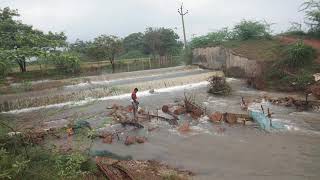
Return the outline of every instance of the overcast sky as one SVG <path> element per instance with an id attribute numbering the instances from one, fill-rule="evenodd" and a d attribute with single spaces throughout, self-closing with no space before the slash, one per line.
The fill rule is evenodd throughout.
<path id="1" fill-rule="evenodd" d="M 110 34 L 122 37 L 134 32 L 144 31 L 148 27 L 164 27 L 173 28 L 182 38 L 182 29 L 181 20 L 178 14 L 177 10 L 182 0 L 0 0 L 0 7 L 10 6 L 12 8 L 18 9 L 21 15 L 20 19 L 24 22 L 44 31 L 64 31 L 71 42 L 78 38 L 84 40 L 90 40 L 101 34 Z M 271 27 L 276 32 L 280 32 L 284 31 L 290 26 L 290 22 L 304 23 L 304 14 L 298 11 L 303 0 L 183 0 L 185 8 L 189 10 L 189 14 L 185 18 L 187 37 L 189 39 L 193 36 L 197 36 L 225 27 L 229 27 L 243 19 L 264 20 L 276 24 Z"/>

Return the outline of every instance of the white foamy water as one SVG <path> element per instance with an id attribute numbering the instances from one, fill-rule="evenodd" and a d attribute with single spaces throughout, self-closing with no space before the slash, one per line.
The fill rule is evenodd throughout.
<path id="1" fill-rule="evenodd" d="M 80 88 L 88 87 L 94 85 L 98 85 L 102 86 L 104 85 L 108 85 L 115 82 L 121 81 L 125 81 L 132 80 L 141 79 L 149 77 L 155 78 L 160 77 L 167 75 L 173 74 L 177 74 L 177 72 L 169 72 L 165 73 L 159 74 L 154 74 L 143 76 L 137 76 L 133 77 L 123 78 L 112 80 L 104 80 L 96 81 L 84 82 L 77 84 L 64 86 L 65 89 L 69 89 Z M 183 73 L 184 71 L 179 70 L 178 73 Z M 192 71 L 199 71 L 199 69 L 196 69 Z"/>
<path id="2" fill-rule="evenodd" d="M 85 100 L 79 101 L 74 101 L 62 103 L 36 107 L 22 109 L 9 111 L 7 112 L 3 112 L 1 113 L 8 114 L 16 114 L 29 112 L 39 110 L 41 109 L 58 108 L 62 107 L 67 106 L 71 107 L 80 106 L 96 101 L 116 100 L 119 99 L 130 99 L 131 95 L 131 93 L 126 93 L 128 94 L 123 94 L 114 96 L 110 96 L 99 98 L 86 98 Z M 178 91 L 188 90 L 207 86 L 208 82 L 206 81 L 205 81 L 197 83 L 189 84 L 178 86 L 171 87 L 158 89 L 155 90 L 156 94 L 152 94 L 148 91 L 143 91 L 139 93 L 139 97 L 150 96 L 156 95 L 159 93 L 171 92 Z"/>

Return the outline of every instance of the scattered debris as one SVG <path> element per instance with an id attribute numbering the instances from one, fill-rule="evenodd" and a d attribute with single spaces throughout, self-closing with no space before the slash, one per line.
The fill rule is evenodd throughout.
<path id="1" fill-rule="evenodd" d="M 179 106 L 172 112 L 176 115 L 181 115 L 186 113 L 186 108 L 184 107 Z"/>
<path id="2" fill-rule="evenodd" d="M 187 113 L 190 113 L 191 117 L 195 119 L 199 119 L 199 118 L 206 113 L 203 112 L 205 112 L 202 107 L 196 104 L 194 98 L 195 100 L 195 98 L 191 96 L 187 98 L 185 94 L 184 105 Z"/>
<path id="3" fill-rule="evenodd" d="M 276 105 L 284 106 L 289 107 L 295 107 L 296 109 L 301 111 L 310 109 L 314 109 L 314 107 L 316 107 L 320 106 L 320 101 L 314 101 L 308 100 L 308 94 L 306 94 L 306 96 L 305 100 L 299 100 L 292 98 L 294 97 L 287 97 L 274 99 L 269 97 L 266 97 L 265 95 L 264 99 L 273 104 Z"/>
<path id="4" fill-rule="evenodd" d="M 170 111 L 169 106 L 165 105 L 162 107 L 162 112 L 163 112 L 170 115 L 175 119 L 173 120 L 178 120 L 179 119 L 175 114 Z"/>
<path id="5" fill-rule="evenodd" d="M 158 163 L 160 162 L 152 161 L 122 160 L 117 160 L 109 158 L 103 157 L 96 157 L 96 163 L 99 168 L 108 179 L 113 180 L 123 180 L 144 179 L 161 180 L 165 179 L 174 173 L 174 179 L 179 179 L 183 180 L 192 179 L 193 173 L 189 171 L 184 171 L 169 167 L 169 166 Z"/>

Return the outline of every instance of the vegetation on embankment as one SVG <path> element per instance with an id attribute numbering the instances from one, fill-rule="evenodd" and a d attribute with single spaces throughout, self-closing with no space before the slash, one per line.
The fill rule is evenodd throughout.
<path id="1" fill-rule="evenodd" d="M 87 153 L 75 152 L 64 152 L 58 151 L 59 148 L 55 146 L 43 145 L 44 137 L 48 138 L 49 135 L 31 130 L 23 130 L 23 132 L 16 132 L 18 131 L 11 117 L 5 117 L 4 115 L 0 115 L 1 122 L 0 123 L 0 179 L 76 179 L 83 178 L 87 175 L 95 176 L 98 171 L 95 164 Z M 55 137 L 65 134 L 65 130 L 61 130 Z"/>
<path id="2" fill-rule="evenodd" d="M 317 56 L 319 57 L 320 48 L 313 42 L 305 41 L 295 37 L 290 39 L 289 43 L 283 35 L 300 34 L 301 38 L 303 34 L 309 38 L 317 38 L 317 34 L 320 34 L 320 26 L 313 26 L 305 33 L 296 33 L 300 31 L 295 27 L 289 29 L 288 32 L 280 35 L 272 36 L 271 33 L 270 24 L 264 22 L 243 20 L 232 28 L 224 28 L 218 31 L 209 33 L 203 36 L 193 38 L 190 44 L 190 49 L 220 46 L 230 49 L 237 55 L 253 60 L 261 62 L 262 68 L 263 70 L 259 76 L 248 78 L 248 84 L 259 89 L 272 89 L 286 91 L 306 91 L 314 82 L 313 74 L 320 72 L 320 64 L 316 60 Z M 306 18 L 315 24 L 319 24 L 317 19 L 315 18 L 316 12 L 320 12 L 320 8 L 314 8 L 319 6 L 314 6 L 314 4 L 320 4 L 320 2 L 308 1 L 302 5 L 306 13 Z M 290 40 L 295 39 L 294 41 Z"/>

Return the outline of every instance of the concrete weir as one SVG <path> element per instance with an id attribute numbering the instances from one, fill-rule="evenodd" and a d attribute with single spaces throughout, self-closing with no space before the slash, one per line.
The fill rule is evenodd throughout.
<path id="1" fill-rule="evenodd" d="M 244 72 L 243 74 L 239 72 L 242 76 L 243 77 L 253 77 L 260 74 L 262 70 L 261 65 L 261 63 L 257 60 L 252 60 L 237 54 L 231 50 L 223 47 L 217 46 L 218 47 L 198 48 L 193 50 L 193 57 L 194 55 L 193 63 L 197 64 L 203 67 L 208 69 L 219 70 L 223 70 L 230 71 L 235 70 L 235 69 L 239 71 Z"/>

